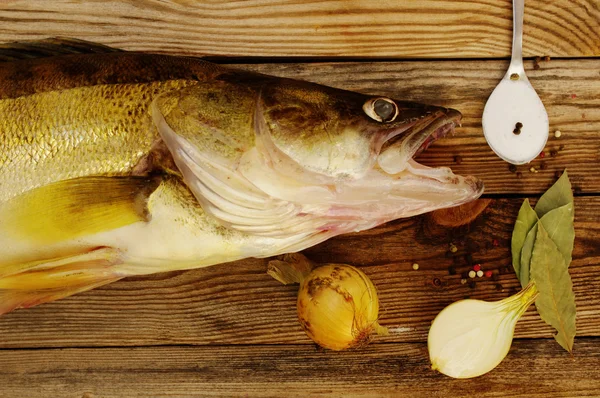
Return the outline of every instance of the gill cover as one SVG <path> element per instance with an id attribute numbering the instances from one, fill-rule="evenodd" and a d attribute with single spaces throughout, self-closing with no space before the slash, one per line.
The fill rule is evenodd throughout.
<path id="1" fill-rule="evenodd" d="M 296 235 L 304 230 L 314 231 L 314 220 L 309 220 L 309 226 L 297 221 L 296 217 L 301 211 L 300 207 L 288 201 L 275 198 L 258 188 L 238 171 L 240 164 L 255 163 L 265 165 L 265 170 L 269 168 L 266 164 L 267 160 L 256 151 L 255 119 L 257 94 L 252 90 L 233 83 L 217 81 L 163 94 L 153 102 L 152 113 L 155 124 L 172 155 L 188 186 L 202 205 L 203 209 L 227 227 L 256 235 L 279 237 Z"/>

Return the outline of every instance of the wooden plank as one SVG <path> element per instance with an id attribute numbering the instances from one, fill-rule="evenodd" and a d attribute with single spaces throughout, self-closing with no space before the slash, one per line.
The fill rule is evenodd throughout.
<path id="1" fill-rule="evenodd" d="M 366 397 L 504 397 L 509 390 L 511 397 L 597 397 L 600 390 L 600 360 L 599 339 L 589 338 L 576 341 L 575 353 L 572 358 L 552 340 L 516 340 L 506 359 L 492 372 L 475 379 L 461 380 L 449 378 L 430 370 L 426 343 L 374 344 L 361 349 L 344 352 L 318 351 L 309 346 L 288 345 L 284 346 L 202 347 L 161 347 L 101 349 L 0 350 L 0 395 L 5 398 L 38 397 L 198 397 L 305 397 L 309 396 Z"/>
<path id="2" fill-rule="evenodd" d="M 461 174 L 472 174 L 482 178 L 486 186 L 486 194 L 498 194 L 511 193 L 532 194 L 544 192 L 554 180 L 556 172 L 568 168 L 575 190 L 580 193 L 600 193 L 600 173 L 597 166 L 600 161 L 600 86 L 600 59 L 592 60 L 553 60 L 541 63 L 539 70 L 533 69 L 533 61 L 526 63 L 528 76 L 546 106 L 550 122 L 550 135 L 543 164 L 548 168 L 534 174 L 529 171 L 530 166 L 541 167 L 541 159 L 517 168 L 524 175 L 520 179 L 509 171 L 509 165 L 494 154 L 485 141 L 481 125 L 481 116 L 487 99 L 504 74 L 508 61 L 461 61 L 303 64 L 271 64 L 243 65 L 244 68 L 274 75 L 296 78 L 370 94 L 386 95 L 398 99 L 418 101 L 456 108 L 464 114 L 463 127 L 458 129 L 456 136 L 438 141 L 417 159 L 428 166 L 451 166 L 454 171 Z M 557 129 L 563 133 L 558 140 L 553 134 Z M 456 155 L 462 158 L 460 166 L 455 161 Z M 550 157 L 551 151 L 557 151 L 557 157 Z"/>
<path id="3" fill-rule="evenodd" d="M 430 0 L 417 2 L 388 0 L 375 2 L 368 0 L 336 1 L 263 0 L 243 1 L 158 1 L 99 0 L 86 2 L 31 0 L 14 0 L 0 4 L 0 41 L 32 39 L 50 36 L 71 36 L 134 50 L 201 55 L 246 56 L 284 56 L 413 57 L 456 58 L 509 57 L 512 28 L 511 1 L 474 1 Z M 600 8 L 597 0 L 557 0 L 550 3 L 543 0 L 531 0 L 526 2 L 524 52 L 526 56 L 547 55 L 565 57 L 600 56 Z"/>
<path id="4" fill-rule="evenodd" d="M 0 348 L 157 345 L 176 344 L 256 344 L 311 343 L 299 326 L 296 316 L 296 286 L 282 286 L 266 274 L 266 260 L 250 259 L 186 272 L 162 274 L 128 279 L 82 294 L 32 309 L 15 311 L 0 318 Z M 504 298 L 517 291 L 518 283 L 510 264 L 510 238 L 513 224 L 523 199 L 479 200 L 467 214 L 476 218 L 470 224 L 455 228 L 447 226 L 448 213 L 439 212 L 394 222 L 368 231 L 338 237 L 308 250 L 307 255 L 315 261 L 347 263 L 361 266 L 378 288 L 381 305 L 381 324 L 398 329 L 396 334 L 377 340 L 384 342 L 426 341 L 429 325 L 438 312 L 453 301 L 466 297 L 493 300 Z M 576 199 L 576 239 L 570 271 L 576 296 L 578 336 L 600 336 L 600 288 L 600 197 L 581 197 Z M 485 269 L 499 272 L 498 281 L 487 278 L 479 278 L 474 289 L 462 283 L 460 275 L 450 275 L 447 267 L 454 266 L 459 273 L 468 269 L 467 253 Z M 516 337 L 552 337 L 552 329 L 543 323 L 532 306 L 517 326 Z M 448 249 L 453 242 L 459 250 L 452 256 Z M 415 260 L 421 265 L 417 272 L 411 268 Z"/>

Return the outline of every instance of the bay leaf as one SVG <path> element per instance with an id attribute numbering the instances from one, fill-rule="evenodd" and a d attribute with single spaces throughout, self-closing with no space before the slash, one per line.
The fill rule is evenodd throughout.
<path id="1" fill-rule="evenodd" d="M 543 223 L 537 223 L 537 233 L 530 266 L 531 279 L 535 282 L 539 295 L 536 300 L 536 306 L 539 314 L 544 321 L 556 329 L 557 333 L 554 337 L 565 350 L 572 352 L 576 328 L 576 314 L 575 299 L 572 282 L 568 271 L 568 267 L 560 250 L 548 234 Z"/>
<path id="2" fill-rule="evenodd" d="M 547 212 L 540 220 L 549 237 L 555 244 L 563 257 L 567 268 L 570 264 L 572 259 L 572 253 L 574 245 L 575 234 L 574 227 L 574 205 L 572 202 L 565 205 Z"/>
<path id="3" fill-rule="evenodd" d="M 538 227 L 536 222 L 527 234 L 521 253 L 520 262 L 520 271 L 518 275 L 518 279 L 523 287 L 527 286 L 530 280 L 530 264 L 533 251 L 536 240 Z"/>
<path id="4" fill-rule="evenodd" d="M 565 170 L 561 177 L 557 180 L 555 184 L 546 191 L 538 201 L 535 207 L 535 211 L 540 219 L 547 213 L 553 209 L 563 206 L 569 203 L 573 203 L 573 195 L 570 180 L 569 182 L 567 171 Z"/>
<path id="5" fill-rule="evenodd" d="M 534 227 L 538 220 L 537 214 L 531 206 L 528 199 L 525 199 L 519 211 L 512 234 L 511 245 L 512 259 L 513 267 L 516 273 L 518 279 L 522 282 L 520 277 L 521 267 L 521 256 L 523 247 L 529 231 Z M 524 287 L 526 284 L 521 283 Z M 531 250 L 534 248 L 531 245 Z M 529 274 L 528 269 L 526 274 Z"/>

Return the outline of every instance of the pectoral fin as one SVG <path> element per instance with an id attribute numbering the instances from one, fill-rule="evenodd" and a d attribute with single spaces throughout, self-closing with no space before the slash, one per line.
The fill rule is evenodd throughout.
<path id="1" fill-rule="evenodd" d="M 117 280 L 123 277 L 116 272 L 116 266 L 123 263 L 122 252 L 112 248 L 100 248 L 68 257 L 39 261 L 29 264 L 22 264 L 17 267 L 28 271 L 13 274 L 0 278 L 0 315 L 18 308 L 29 308 L 47 302 L 52 301 L 94 288 Z"/>
<path id="2" fill-rule="evenodd" d="M 24 193 L 0 205 L 0 232 L 14 239 L 24 239 L 41 244 L 48 244 L 60 242 L 117 228 L 137 222 L 148 220 L 147 199 L 160 183 L 160 179 L 135 177 L 85 177 L 53 183 Z"/>

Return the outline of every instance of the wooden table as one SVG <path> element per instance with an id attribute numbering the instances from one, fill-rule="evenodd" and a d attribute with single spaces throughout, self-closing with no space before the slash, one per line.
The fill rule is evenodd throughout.
<path id="1" fill-rule="evenodd" d="M 600 146 L 600 2 L 596 0 L 527 0 L 524 45 L 527 72 L 548 110 L 551 131 L 562 130 L 562 137 L 548 139 L 544 170 L 532 174 L 527 166 L 519 167 L 520 179 L 486 146 L 479 123 L 484 103 L 506 68 L 510 52 L 511 6 L 510 0 L 342 1 L 257 0 L 237 1 L 111 1 L 25 0 L 0 2 L 0 42 L 60 35 L 86 39 L 126 49 L 202 56 L 275 75 L 295 77 L 349 89 L 455 107 L 464 113 L 464 124 L 453 137 L 438 142 L 419 158 L 428 165 L 449 165 L 458 173 L 479 175 L 487 184 L 484 198 L 455 212 L 438 212 L 390 223 L 369 231 L 337 237 L 305 252 L 314 261 L 356 264 L 370 276 L 380 291 L 382 324 L 404 331 L 381 339 L 364 348 L 340 353 L 317 349 L 301 330 L 295 315 L 295 287 L 281 285 L 266 274 L 265 260 L 251 259 L 197 270 L 133 278 L 30 310 L 20 310 L 0 318 L 0 397 L 161 397 L 202 396 L 283 397 L 341 396 L 480 397 L 565 397 L 600 396 Z M 463 297 L 497 300 L 516 292 L 518 283 L 510 265 L 510 235 L 518 209 L 525 196 L 534 199 L 555 180 L 555 172 L 568 168 L 576 193 L 576 242 L 570 270 L 577 299 L 577 335 L 572 358 L 551 339 L 552 331 L 531 308 L 517 326 L 516 339 L 507 358 L 493 372 L 472 380 L 453 380 L 430 370 L 426 342 L 430 321 L 446 305 Z M 474 288 L 459 281 L 470 259 L 500 273 L 498 281 L 480 278 Z M 553 59 L 535 65 L 533 57 L 546 55 Z M 454 265 L 459 272 L 450 276 L 448 268 Z M 451 242 L 460 250 L 449 255 Z"/>

